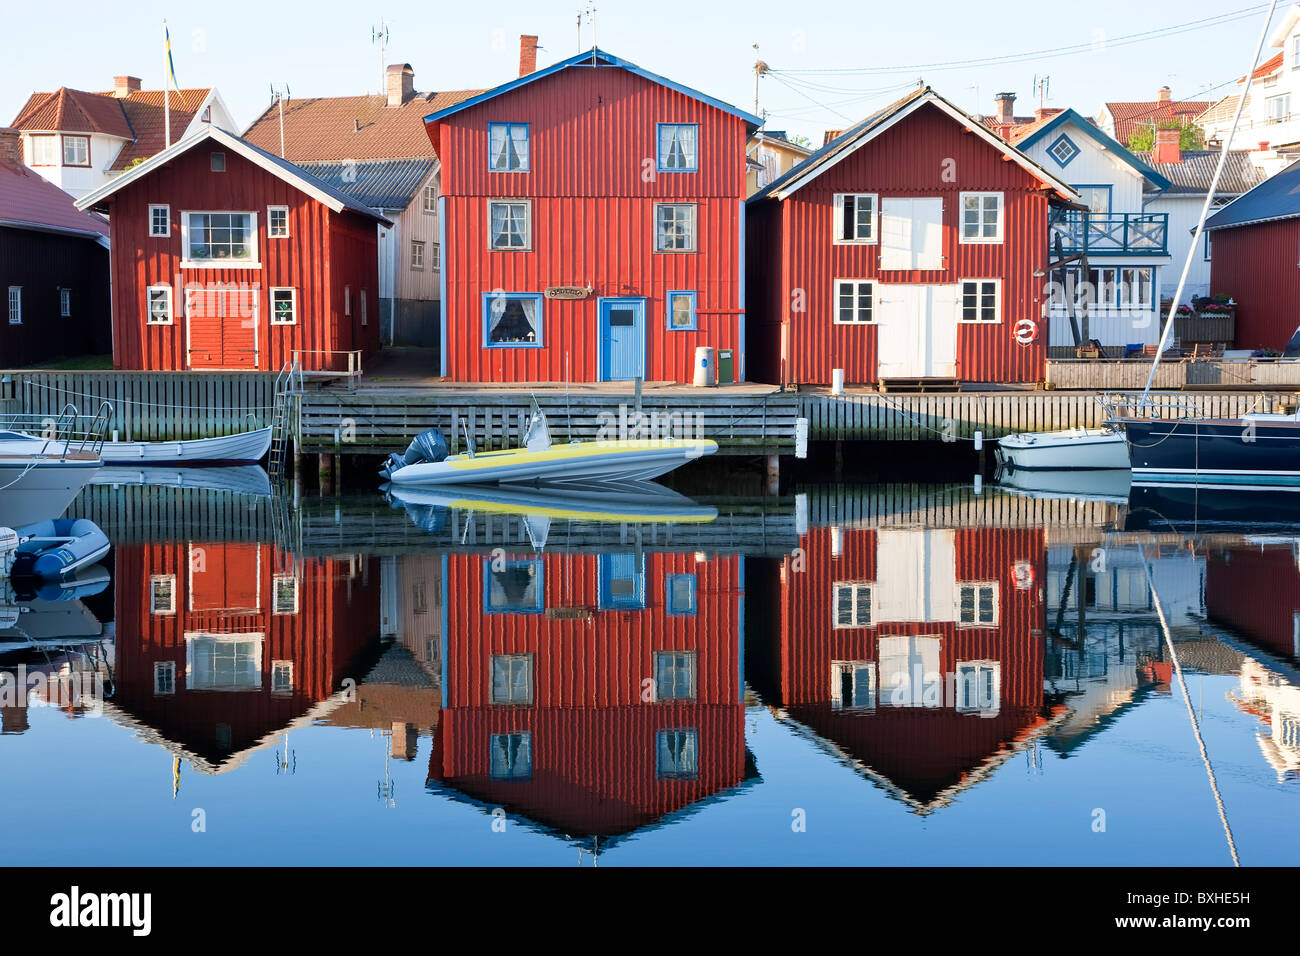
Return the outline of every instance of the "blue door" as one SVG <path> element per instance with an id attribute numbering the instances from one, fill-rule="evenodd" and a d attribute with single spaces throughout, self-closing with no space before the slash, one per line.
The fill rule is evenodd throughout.
<path id="1" fill-rule="evenodd" d="M 601 380 L 607 381 L 628 380 L 645 376 L 645 299 L 603 299 L 600 304 Z"/>

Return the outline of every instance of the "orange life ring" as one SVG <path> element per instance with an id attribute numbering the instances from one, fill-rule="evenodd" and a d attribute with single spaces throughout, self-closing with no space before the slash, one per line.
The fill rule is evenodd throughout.
<path id="1" fill-rule="evenodd" d="M 1022 318 L 1016 322 L 1013 333 L 1017 342 L 1022 345 L 1027 345 L 1032 343 L 1037 339 L 1039 331 L 1038 323 L 1029 318 Z"/>

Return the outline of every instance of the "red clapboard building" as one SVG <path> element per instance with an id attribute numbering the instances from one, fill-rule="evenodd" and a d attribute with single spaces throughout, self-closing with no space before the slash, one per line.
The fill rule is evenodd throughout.
<path id="1" fill-rule="evenodd" d="M 1228 295 L 1236 302 L 1235 323 L 1235 345 L 1240 349 L 1267 349 L 1282 352 L 1300 329 L 1300 317 L 1295 306 L 1300 294 L 1300 271 L 1297 267 L 1297 250 L 1300 246 L 1300 163 L 1295 163 L 1255 186 L 1209 217 L 1206 222 L 1211 260 L 1210 292 L 1212 296 Z"/>
<path id="2" fill-rule="evenodd" d="M 748 200 L 747 251 L 750 373 L 754 378 L 784 384 L 829 384 L 838 368 L 848 383 L 871 383 L 890 378 L 937 378 L 979 382 L 1037 382 L 1044 376 L 1047 343 L 1043 315 L 1048 260 L 1049 208 L 1055 203 L 1078 203 L 1078 193 L 926 86 L 850 128 Z"/>
<path id="3" fill-rule="evenodd" d="M 325 714 L 342 700 L 338 695 L 343 679 L 362 680 L 368 653 L 377 645 L 379 626 L 379 560 L 308 559 L 296 565 L 271 545 L 253 542 L 125 544 L 115 548 L 115 614 L 117 635 L 112 713 L 207 772 L 228 770 L 272 735 Z"/>
<path id="4" fill-rule="evenodd" d="M 773 638 L 767 653 L 768 691 L 783 713 L 841 752 L 859 771 L 919 812 L 930 812 L 989 773 L 1021 742 L 1043 729 L 1058 713 L 1044 698 L 1044 543 L 1041 530 L 977 529 L 847 529 L 816 526 L 805 535 L 798 550 L 771 571 Z"/>
<path id="5" fill-rule="evenodd" d="M 617 837 L 745 783 L 755 775 L 745 747 L 741 634 L 744 602 L 743 557 L 731 555 L 700 561 L 690 554 L 643 553 L 611 554 L 554 553 L 538 556 L 449 555 L 444 573 L 445 600 L 443 704 L 429 771 L 429 788 L 521 815 L 537 825 L 575 837 Z"/>
<path id="6" fill-rule="evenodd" d="M 115 368 L 163 370 L 279 370 L 298 349 L 304 369 L 341 369 L 347 367 L 342 352 L 371 353 L 379 348 L 377 225 L 389 222 L 377 212 L 346 196 L 297 167 L 212 125 L 136 166 L 78 200 L 77 207 L 109 214 L 111 226 L 114 346 Z"/>
<path id="7" fill-rule="evenodd" d="M 426 116 L 426 128 L 443 170 L 439 206 L 444 314 L 441 374 L 456 381 L 582 381 L 625 380 L 692 381 L 695 348 L 706 345 L 733 352 L 735 377 L 743 379 L 744 322 L 743 253 L 746 142 L 760 119 L 595 48 L 537 71 L 525 62 L 520 78 Z"/>

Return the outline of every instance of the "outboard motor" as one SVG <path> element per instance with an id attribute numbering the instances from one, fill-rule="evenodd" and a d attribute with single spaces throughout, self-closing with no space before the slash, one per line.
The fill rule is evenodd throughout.
<path id="1" fill-rule="evenodd" d="M 378 474 L 386 480 L 391 480 L 394 472 L 403 467 L 424 463 L 439 463 L 448 457 L 448 447 L 444 437 L 438 429 L 431 429 L 415 436 L 404 455 L 391 454 Z"/>
<path id="2" fill-rule="evenodd" d="M 1300 358 L 1300 327 L 1298 327 L 1282 352 L 1282 357 L 1287 358 Z"/>

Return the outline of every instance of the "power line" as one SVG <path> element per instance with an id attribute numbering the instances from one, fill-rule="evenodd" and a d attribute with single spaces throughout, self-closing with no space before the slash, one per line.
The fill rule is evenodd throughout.
<path id="1" fill-rule="evenodd" d="M 770 70 L 771 74 L 792 75 L 830 74 L 845 75 L 874 75 L 904 72 L 947 70 L 997 65 L 1092 51 L 1098 48 L 1098 40 L 1058 47 L 996 56 L 879 67 L 788 70 Z M 1140 32 L 1100 41 L 1101 45 L 1108 48 L 1159 39 L 1246 19 L 1267 8 L 1268 4 L 1258 4 L 1253 6 L 1201 19 Z"/>

